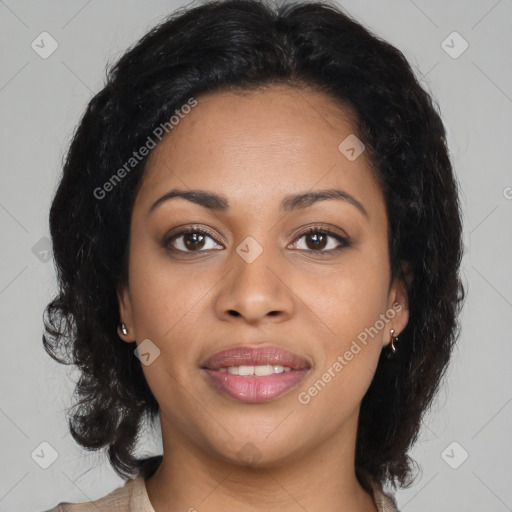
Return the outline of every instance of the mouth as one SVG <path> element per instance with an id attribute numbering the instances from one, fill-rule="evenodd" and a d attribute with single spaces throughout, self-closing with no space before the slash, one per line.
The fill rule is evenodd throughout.
<path id="1" fill-rule="evenodd" d="M 256 347 L 245 346 L 221 351 L 208 358 L 202 365 L 202 369 L 209 378 L 209 383 L 218 391 L 238 401 L 246 403 L 261 403 L 276 399 L 297 386 L 304 378 L 312 367 L 306 359 L 288 351 L 274 346 Z"/>

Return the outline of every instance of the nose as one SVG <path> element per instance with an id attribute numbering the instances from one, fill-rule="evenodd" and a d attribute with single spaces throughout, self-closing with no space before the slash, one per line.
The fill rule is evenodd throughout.
<path id="1" fill-rule="evenodd" d="M 216 300 L 217 315 L 224 320 L 232 320 L 236 318 L 249 324 L 254 325 L 270 321 L 277 322 L 288 320 L 292 316 L 295 309 L 295 296 L 286 281 L 286 272 L 284 268 L 284 262 L 280 260 L 277 252 L 265 248 L 255 260 L 245 259 L 239 253 L 234 251 L 226 263 L 230 268 L 221 285 Z"/>

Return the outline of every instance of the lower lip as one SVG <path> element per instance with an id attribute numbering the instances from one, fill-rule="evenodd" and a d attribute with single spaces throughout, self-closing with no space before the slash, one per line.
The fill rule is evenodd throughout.
<path id="1" fill-rule="evenodd" d="M 267 376 L 240 376 L 209 369 L 205 369 L 211 381 L 216 389 L 239 401 L 246 403 L 260 403 L 272 400 L 284 394 L 296 386 L 304 378 L 308 371 L 307 369 L 295 370 L 274 374 Z"/>

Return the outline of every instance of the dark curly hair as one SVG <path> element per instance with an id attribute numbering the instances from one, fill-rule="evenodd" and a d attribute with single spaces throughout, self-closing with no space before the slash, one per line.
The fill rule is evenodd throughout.
<path id="1" fill-rule="evenodd" d="M 355 468 L 359 481 L 368 491 L 369 483 L 411 485 L 413 461 L 407 454 L 420 430 L 422 418 L 436 394 L 460 330 L 458 318 L 466 293 L 458 273 L 462 256 L 462 223 L 457 184 L 448 155 L 445 130 L 436 104 L 419 83 L 403 54 L 329 2 L 288 2 L 277 4 L 255 0 L 226 0 L 180 8 L 151 30 L 106 71 L 106 86 L 92 98 L 74 134 L 50 213 L 50 227 L 60 293 L 45 307 L 43 344 L 47 352 L 60 363 L 77 365 L 81 373 L 75 389 L 75 410 L 68 421 L 72 437 L 85 449 L 96 450 L 105 447 L 114 470 L 123 478 L 133 477 L 142 460 L 134 455 L 144 419 L 154 420 L 160 410 L 130 344 L 120 342 L 117 332 L 119 317 L 117 291 L 127 280 L 128 244 L 132 208 L 145 169 L 146 155 L 101 199 L 96 192 L 142 146 L 150 134 L 191 98 L 211 91 L 247 91 L 271 85 L 287 85 L 297 89 L 314 88 L 355 113 L 359 138 L 364 142 L 375 176 L 384 194 L 389 221 L 389 257 L 392 279 L 397 275 L 407 286 L 410 315 L 395 358 L 386 357 L 388 349 L 382 351 L 376 373 L 361 405 L 357 437 Z M 401 263 L 408 263 L 412 275 L 405 276 Z"/>

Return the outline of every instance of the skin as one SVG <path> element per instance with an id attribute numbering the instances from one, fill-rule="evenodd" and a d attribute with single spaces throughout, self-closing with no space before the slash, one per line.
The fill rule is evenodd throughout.
<path id="1" fill-rule="evenodd" d="M 337 146 L 356 129 L 349 112 L 319 91 L 272 86 L 259 91 L 210 93 L 197 98 L 198 104 L 153 150 L 132 211 L 128 284 L 119 290 L 120 315 L 129 332 L 121 338 L 127 342 L 151 340 L 161 353 L 150 365 L 141 365 L 150 387 L 159 404 L 164 454 L 161 466 L 145 485 L 156 512 L 193 510 L 294 511 L 377 511 L 372 497 L 361 488 L 353 470 L 359 405 L 372 380 L 381 351 L 391 340 L 390 329 L 398 335 L 409 321 L 405 289 L 398 280 L 390 282 L 387 229 L 388 223 L 384 199 L 365 154 L 350 162 Z M 276 345 L 308 359 L 312 369 L 298 386 L 274 400 L 261 404 L 243 404 L 215 390 L 200 367 L 205 358 L 223 349 L 246 345 Z M 299 402 L 298 395 L 312 386 L 349 348 L 360 333 L 372 325 L 397 302 L 401 309 L 307 405 Z M 332 188 L 344 190 L 364 206 L 367 216 L 348 201 L 329 199 L 283 215 L 279 202 L 289 194 Z M 230 202 L 227 211 L 214 211 L 181 198 L 165 201 L 148 214 L 154 202 L 173 188 L 205 190 L 223 195 Z M 350 239 L 350 245 L 332 252 L 341 242 L 330 236 L 319 250 L 302 231 L 313 224 Z M 187 234 L 164 247 L 165 237 L 195 223 L 214 234 L 196 249 Z M 235 250 L 250 235 L 264 250 L 252 263 L 245 261 Z M 242 461 L 238 452 L 251 442 L 253 461 Z M 190 253 L 169 250 L 172 246 Z"/>

